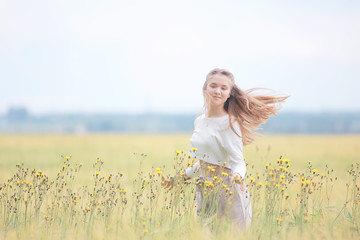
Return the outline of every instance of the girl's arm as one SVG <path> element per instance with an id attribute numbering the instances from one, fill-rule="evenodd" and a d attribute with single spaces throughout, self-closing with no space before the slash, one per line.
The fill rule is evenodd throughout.
<path id="1" fill-rule="evenodd" d="M 229 162 L 231 166 L 232 174 L 232 180 L 238 182 L 244 180 L 246 172 L 246 164 L 244 160 L 243 151 L 243 146 L 242 137 L 238 136 L 242 136 L 239 124 L 235 121 L 233 124 L 234 130 L 239 134 L 237 135 L 231 128 L 225 132 L 224 131 L 223 142 L 224 140 L 223 145 L 228 154 L 229 158 Z"/>

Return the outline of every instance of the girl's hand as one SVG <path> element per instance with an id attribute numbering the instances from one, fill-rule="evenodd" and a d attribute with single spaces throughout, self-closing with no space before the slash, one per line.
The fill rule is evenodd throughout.
<path id="1" fill-rule="evenodd" d="M 170 190 L 174 187 L 175 183 L 175 178 L 171 176 L 170 177 L 164 178 L 162 178 L 162 185 L 164 188 L 168 188 L 168 190 Z M 191 178 L 187 177 L 185 173 L 183 174 L 181 174 L 181 176 L 183 180 L 184 181 L 189 179 Z"/>
<path id="2" fill-rule="evenodd" d="M 174 177 L 166 177 L 168 178 L 163 178 L 162 185 L 164 188 L 168 188 L 168 190 L 171 190 L 174 186 Z"/>
<path id="3" fill-rule="evenodd" d="M 243 192 L 245 189 L 245 183 L 242 178 L 240 174 L 236 172 L 232 174 L 232 183 L 235 184 L 237 183 L 240 184 L 240 188 Z"/>

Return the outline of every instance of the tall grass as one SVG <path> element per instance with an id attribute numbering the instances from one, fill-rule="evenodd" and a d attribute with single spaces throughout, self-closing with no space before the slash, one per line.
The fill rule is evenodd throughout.
<path id="1" fill-rule="evenodd" d="M 251 196 L 253 211 L 252 225 L 248 231 L 241 231 L 226 217 L 220 218 L 214 215 L 203 218 L 196 216 L 195 188 L 198 183 L 196 179 L 184 180 L 181 175 L 185 168 L 194 162 L 186 152 L 172 150 L 170 161 L 152 163 L 151 157 L 144 153 L 132 153 L 133 168 L 128 171 L 117 171 L 106 168 L 107 163 L 106 159 L 95 157 L 92 163 L 64 155 L 49 174 L 26 163 L 14 163 L 5 180 L 0 184 L 0 225 L 3 238 L 23 238 L 28 239 L 41 238 L 64 239 L 82 238 L 97 239 L 111 238 L 118 239 L 196 239 L 200 238 L 211 239 L 225 239 L 242 237 L 248 239 L 298 239 L 302 238 L 323 239 L 356 239 L 360 237 L 359 228 L 360 214 L 359 165 L 355 162 L 338 170 L 331 165 L 339 166 L 337 162 L 316 162 L 316 158 L 294 163 L 290 155 L 273 158 L 265 155 L 271 155 L 266 147 L 265 154 L 259 146 L 255 152 L 263 157 L 261 164 L 253 165 L 251 159 L 247 158 L 248 168 L 246 180 Z M 204 194 L 210 198 L 217 187 L 222 188 L 221 180 L 225 176 L 220 174 L 215 181 L 204 186 Z M 169 175 L 175 176 L 175 186 L 170 192 L 161 186 Z M 217 201 L 212 201 L 213 209 L 217 208 Z"/>

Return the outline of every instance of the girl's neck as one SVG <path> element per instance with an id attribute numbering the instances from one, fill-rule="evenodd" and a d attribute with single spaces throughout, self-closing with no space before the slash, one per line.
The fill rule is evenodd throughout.
<path id="1" fill-rule="evenodd" d="M 211 118 L 220 117 L 221 117 L 227 114 L 228 114 L 223 107 L 213 108 L 215 107 L 211 108 L 210 107 L 207 109 L 206 116 Z"/>

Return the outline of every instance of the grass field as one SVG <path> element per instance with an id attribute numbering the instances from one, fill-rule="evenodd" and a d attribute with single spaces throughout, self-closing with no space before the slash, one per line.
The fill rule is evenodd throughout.
<path id="1" fill-rule="evenodd" d="M 173 175 L 185 168 L 189 161 L 187 156 L 190 134 L 164 135 L 107 135 L 0 135 L 0 194 L 1 230 L 3 238 L 42 239 L 52 238 L 57 239 L 89 238 L 94 239 L 225 239 L 238 237 L 240 233 L 245 239 L 301 239 L 305 238 L 318 239 L 360 239 L 360 212 L 359 169 L 356 169 L 356 163 L 360 163 L 360 135 L 350 135 L 322 136 L 316 135 L 283 135 L 265 136 L 243 149 L 248 164 L 246 181 L 250 189 L 253 207 L 253 222 L 248 232 L 239 232 L 230 222 L 223 219 L 199 220 L 195 213 L 194 191 L 195 181 L 177 186 L 174 190 L 168 192 L 161 188 L 162 175 Z M 176 154 L 177 150 L 185 153 Z"/>

